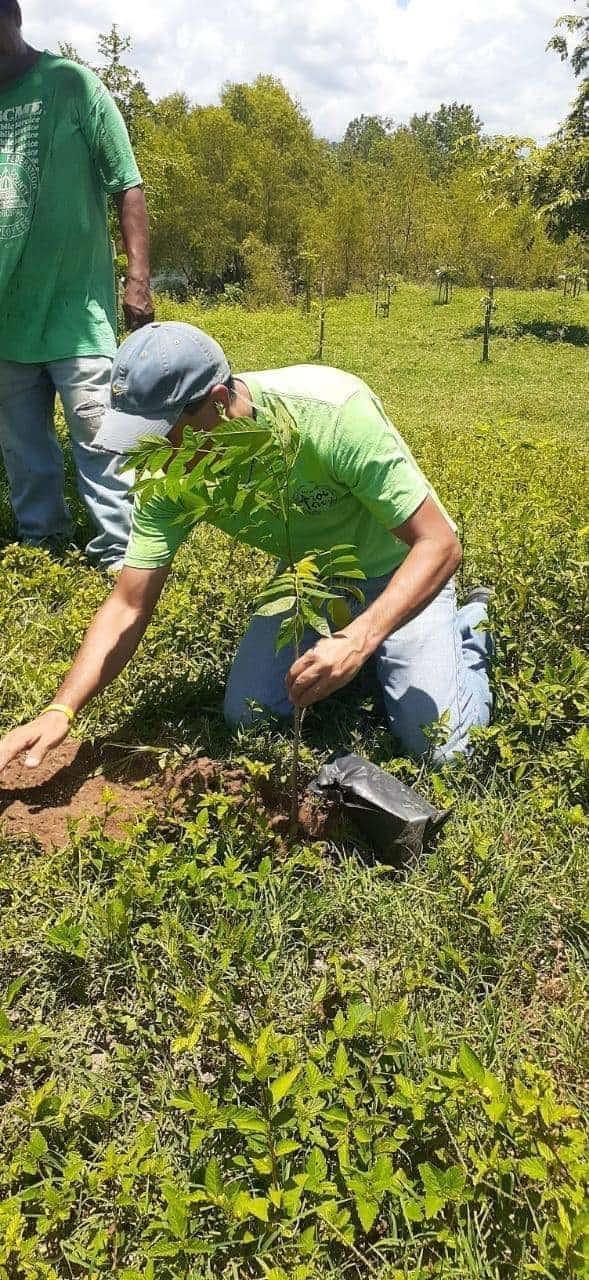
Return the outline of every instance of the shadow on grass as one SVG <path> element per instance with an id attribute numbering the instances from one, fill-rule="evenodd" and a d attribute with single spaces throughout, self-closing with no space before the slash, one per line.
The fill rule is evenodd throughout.
<path id="1" fill-rule="evenodd" d="M 72 738 L 64 749 L 57 748 L 47 758 L 46 764 L 30 774 L 30 782 L 24 786 L 22 772 L 16 785 L 10 782 L 0 785 L 0 817 L 17 800 L 39 817 L 47 808 L 67 809 L 82 787 L 100 774 L 100 788 L 109 782 L 131 785 L 158 777 L 158 760 L 152 753 L 138 749 L 130 752 L 110 741 L 92 743 L 86 739 L 76 743 Z"/>
<path id="2" fill-rule="evenodd" d="M 153 697 L 153 692 L 137 703 L 131 714 L 109 738 L 110 745 L 131 748 L 146 747 L 151 750 L 187 747 L 198 743 L 201 751 L 216 758 L 228 759 L 238 751 L 247 752 L 249 743 L 253 754 L 262 751 L 262 759 L 275 739 L 290 740 L 291 729 L 288 721 L 264 719 L 245 729 L 236 731 L 226 724 L 223 713 L 224 681 L 192 679 L 188 676 L 180 678 Z M 357 749 L 357 735 L 377 736 L 386 726 L 380 691 L 374 671 L 369 666 L 346 688 L 330 699 L 309 709 L 304 723 L 304 743 L 322 755 Z"/>
<path id="3" fill-rule="evenodd" d="M 510 339 L 515 339 L 530 336 L 546 342 L 559 342 L 581 347 L 589 346 L 589 327 L 576 324 L 560 324 L 556 321 L 535 321 L 515 321 L 502 324 L 493 324 L 491 330 L 491 337 L 502 337 Z M 477 325 L 464 330 L 462 336 L 470 339 L 483 337 L 484 325 Z"/>

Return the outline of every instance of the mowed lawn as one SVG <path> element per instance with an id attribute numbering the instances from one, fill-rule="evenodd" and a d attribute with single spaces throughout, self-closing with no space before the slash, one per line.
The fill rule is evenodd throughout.
<path id="1" fill-rule="evenodd" d="M 584 805 L 589 760 L 587 634 L 587 301 L 564 300 L 554 292 L 498 291 L 489 365 L 481 365 L 482 290 L 459 290 L 448 306 L 435 305 L 433 290 L 405 285 L 394 296 L 389 320 L 377 319 L 368 295 L 328 303 L 324 361 L 356 372 L 375 388 L 460 528 L 465 550 L 459 592 L 482 581 L 493 585 L 495 719 L 469 764 L 439 776 L 399 758 L 383 724 L 371 674 L 306 720 L 304 776 L 337 749 L 360 751 L 454 812 L 433 850 L 406 873 L 371 864 L 351 835 L 338 845 L 286 842 L 268 823 L 256 799 L 257 779 L 266 774 L 278 788 L 288 776 L 289 732 L 227 733 L 220 714 L 224 679 L 269 562 L 208 529 L 196 530 L 180 553 L 156 617 L 131 668 L 79 720 L 78 735 L 148 749 L 172 772 L 196 752 L 238 764 L 250 778 L 251 799 L 195 796 L 169 815 L 154 814 L 146 787 L 144 812 L 118 836 L 105 834 L 101 818 L 49 853 L 25 836 L 0 839 L 0 1279 L 114 1275 L 130 1280 L 257 1276 L 293 1280 L 330 1276 L 556 1277 L 588 1274 L 589 1228 L 584 1210 L 583 1119 L 587 1106 L 588 825 Z M 109 583 L 74 550 L 60 560 L 15 545 L 6 489 L 0 480 L 0 727 L 4 732 L 49 701 Z M 319 316 L 226 307 L 206 311 L 161 300 L 158 317 L 199 323 L 223 343 L 235 372 L 314 360 Z M 72 496 L 80 548 L 87 532 L 84 514 Z"/>

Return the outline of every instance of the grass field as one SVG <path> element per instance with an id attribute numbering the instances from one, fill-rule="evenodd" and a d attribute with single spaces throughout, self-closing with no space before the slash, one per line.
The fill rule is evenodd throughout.
<path id="1" fill-rule="evenodd" d="M 0 837 L 0 1280 L 109 1276 L 130 1280 L 264 1276 L 272 1280 L 317 1280 L 330 1276 L 493 1278 L 589 1275 L 589 1217 L 586 1194 L 588 884 L 588 822 L 582 807 L 589 760 L 586 640 L 587 434 L 587 305 L 546 293 L 499 293 L 489 366 L 480 364 L 480 292 L 462 290 L 448 306 L 436 306 L 430 291 L 405 285 L 394 299 L 389 320 L 374 320 L 371 298 L 356 297 L 328 306 L 325 361 L 359 373 L 379 394 L 461 528 L 465 549 L 459 592 L 483 580 L 494 585 L 496 713 L 470 764 L 439 776 L 395 756 L 370 678 L 308 717 L 303 761 L 307 776 L 337 747 L 360 751 L 454 811 L 434 850 L 407 874 L 365 864 L 352 838 L 341 845 L 286 843 L 256 803 L 257 778 L 269 774 L 278 786 L 288 775 L 288 734 L 255 730 L 231 738 L 220 716 L 224 678 L 268 562 L 209 530 L 196 531 L 180 553 L 158 613 L 132 667 L 80 720 L 78 734 L 156 750 L 161 764 L 173 769 L 196 752 L 241 764 L 251 779 L 245 800 L 215 790 L 162 817 L 149 807 L 119 837 L 106 833 L 100 818 L 48 854 L 30 838 Z M 0 487 L 1 730 L 32 715 L 50 699 L 109 584 L 74 551 L 60 561 L 14 544 L 6 491 Z M 319 323 L 294 311 L 194 310 L 162 301 L 158 316 L 200 322 L 224 344 L 236 371 L 311 360 Z M 86 518 L 73 498 L 80 547 Z"/>

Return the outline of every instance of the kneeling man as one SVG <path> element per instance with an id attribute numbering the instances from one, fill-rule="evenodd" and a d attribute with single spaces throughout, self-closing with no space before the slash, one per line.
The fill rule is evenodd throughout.
<path id="1" fill-rule="evenodd" d="M 225 353 L 211 337 L 191 325 L 170 322 L 149 325 L 128 338 L 120 349 L 113 368 L 111 402 L 95 444 L 123 456 L 143 437 L 158 435 L 180 445 L 186 425 L 203 434 L 203 448 L 222 418 L 250 417 L 262 420 L 272 398 L 279 396 L 295 421 L 300 442 L 292 478 L 294 503 L 291 536 L 294 557 L 351 543 L 366 575 L 365 600 L 350 623 L 327 639 L 305 634 L 298 660 L 286 649 L 275 655 L 275 638 L 281 618 L 254 616 L 235 658 L 225 695 L 225 715 L 231 725 L 249 723 L 262 707 L 282 717 L 324 699 L 350 682 L 367 660 L 374 656 L 391 731 L 404 751 L 422 757 L 428 750 L 427 728 L 446 713 L 446 743 L 434 747 L 433 760 L 439 764 L 467 750 L 470 729 L 489 722 L 491 700 L 488 675 L 491 641 L 484 628 L 488 591 L 482 587 L 457 611 L 453 575 L 462 558 L 455 527 L 371 388 L 351 374 L 322 366 L 299 366 L 232 376 Z M 181 520 L 183 501 L 158 496 L 136 500 L 131 538 L 122 572 L 110 596 L 96 614 L 71 669 L 50 706 L 33 721 L 9 733 L 0 745 L 0 769 L 22 752 L 31 768 L 65 738 L 76 712 L 115 679 L 134 654 L 150 620 L 178 548 L 188 534 Z M 211 521 L 242 540 L 279 556 L 278 530 L 262 517 L 255 526 L 239 513 Z"/>

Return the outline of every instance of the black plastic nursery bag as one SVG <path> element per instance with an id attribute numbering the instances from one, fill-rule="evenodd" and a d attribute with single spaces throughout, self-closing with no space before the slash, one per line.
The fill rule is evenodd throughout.
<path id="1" fill-rule="evenodd" d="M 450 810 L 438 811 L 406 785 L 374 764 L 354 754 L 337 757 L 334 762 L 322 767 L 310 787 L 311 791 L 337 801 L 341 812 L 350 819 L 368 840 L 376 853 L 385 861 L 398 865 L 418 855 L 434 834 L 438 832 L 449 817 Z"/>

